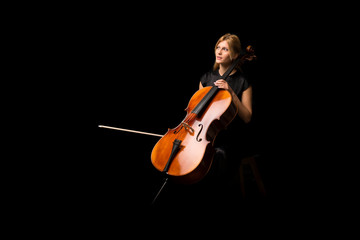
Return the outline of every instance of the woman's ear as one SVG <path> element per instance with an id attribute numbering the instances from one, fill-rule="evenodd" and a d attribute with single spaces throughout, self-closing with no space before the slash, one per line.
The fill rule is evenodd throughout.
<path id="1" fill-rule="evenodd" d="M 239 54 L 236 53 L 234 56 L 235 57 L 231 60 L 234 60 L 238 58 Z"/>

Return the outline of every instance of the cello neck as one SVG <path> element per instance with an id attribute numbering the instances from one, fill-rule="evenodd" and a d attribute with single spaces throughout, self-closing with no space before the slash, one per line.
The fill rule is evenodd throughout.
<path id="1" fill-rule="evenodd" d="M 254 51 L 251 45 L 247 46 L 245 53 L 241 54 L 238 57 L 227 70 L 223 75 L 221 78 L 222 79 L 226 80 L 227 78 L 237 65 L 241 66 L 245 61 L 246 60 L 251 61 L 254 59 L 256 59 L 256 54 L 255 56 Z M 239 65 L 240 61 L 242 63 Z"/>
<path id="2" fill-rule="evenodd" d="M 241 59 L 241 57 L 238 57 L 227 70 L 221 77 L 221 79 L 222 79 L 226 80 L 227 78 L 234 69 Z"/>

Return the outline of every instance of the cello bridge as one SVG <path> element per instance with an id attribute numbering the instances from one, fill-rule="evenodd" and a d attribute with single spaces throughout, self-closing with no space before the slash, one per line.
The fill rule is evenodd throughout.
<path id="1" fill-rule="evenodd" d="M 194 134 L 194 130 L 191 126 L 184 122 L 182 122 L 182 124 L 187 131 L 191 134 Z"/>

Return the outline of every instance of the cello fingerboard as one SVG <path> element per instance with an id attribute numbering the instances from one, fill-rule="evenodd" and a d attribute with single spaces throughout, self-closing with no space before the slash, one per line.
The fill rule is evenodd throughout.
<path id="1" fill-rule="evenodd" d="M 201 117 L 202 114 L 204 109 L 206 109 L 206 108 L 219 89 L 217 86 L 213 86 L 203 98 L 195 107 L 195 108 L 190 112 L 195 114 L 199 117 Z"/>

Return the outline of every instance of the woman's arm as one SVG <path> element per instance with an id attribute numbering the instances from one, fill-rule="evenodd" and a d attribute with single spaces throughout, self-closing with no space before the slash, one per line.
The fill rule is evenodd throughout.
<path id="1" fill-rule="evenodd" d="M 200 80 L 199 85 L 199 90 L 203 88 L 203 86 Z"/>
<path id="2" fill-rule="evenodd" d="M 240 117 L 245 123 L 249 123 L 251 121 L 252 115 L 252 88 L 250 85 L 243 93 L 240 101 L 238 97 L 230 87 L 229 86 L 229 90 L 232 96 L 233 101 L 237 107 L 238 111 L 238 114 Z"/>

